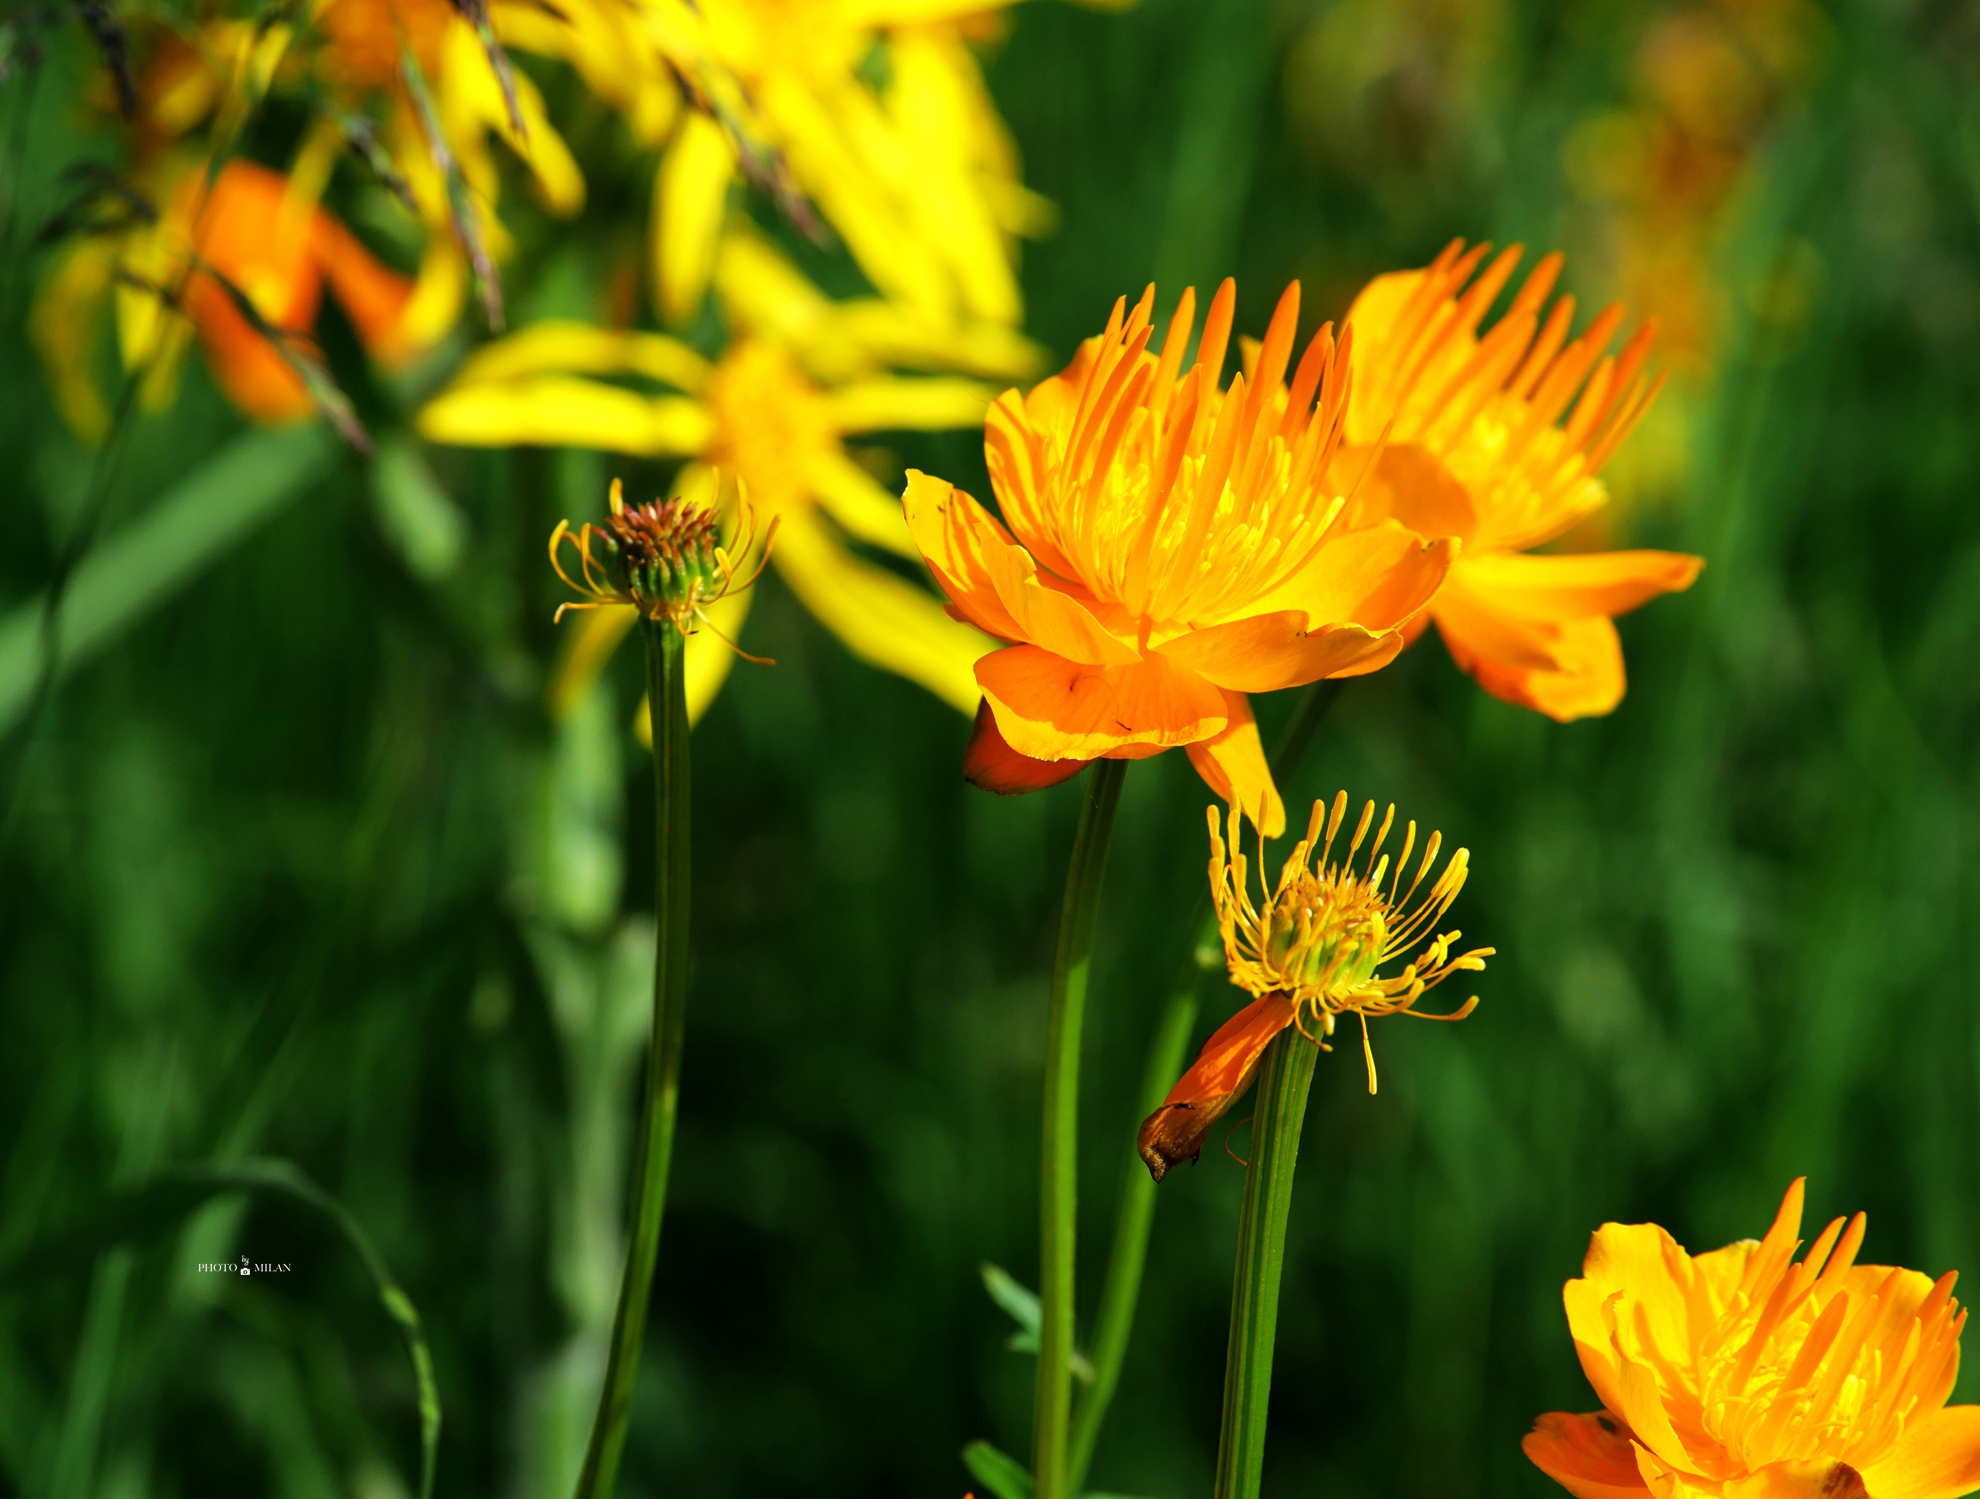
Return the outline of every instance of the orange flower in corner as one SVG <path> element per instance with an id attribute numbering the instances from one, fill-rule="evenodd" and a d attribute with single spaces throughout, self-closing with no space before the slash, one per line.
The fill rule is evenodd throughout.
<path id="1" fill-rule="evenodd" d="M 1181 369 L 1195 314 L 1193 292 L 1185 292 L 1158 358 L 1150 349 L 1153 286 L 1130 312 L 1121 299 L 1104 333 L 1026 397 L 1008 391 L 986 418 L 986 456 L 1004 524 L 947 482 L 910 471 L 905 503 L 911 535 L 961 617 L 1011 644 L 978 660 L 974 671 L 985 698 L 964 766 L 974 784 L 1008 794 L 1062 781 L 1096 758 L 1141 759 L 1181 745 L 1211 788 L 1275 836 L 1285 823 L 1246 695 L 1379 669 L 1402 647 L 1402 628 L 1438 590 L 1456 549 L 1390 520 L 1348 532 L 1345 502 L 1329 477 L 1349 400 L 1348 346 L 1322 327 L 1286 385 L 1298 312 L 1298 283 L 1286 289 L 1248 377 L 1219 388 L 1236 290 L 1227 280 L 1211 303 L 1195 365 Z"/>
<path id="2" fill-rule="evenodd" d="M 197 176 L 182 189 L 181 221 L 197 223 L 192 236 L 199 267 L 187 279 L 182 302 L 200 336 L 216 382 L 241 411 L 266 422 L 307 416 L 313 404 L 305 382 L 246 316 L 208 268 L 229 280 L 252 304 L 270 328 L 305 337 L 313 327 L 326 279 L 369 352 L 391 363 L 405 352 L 395 338 L 411 292 L 411 281 L 378 263 L 337 219 L 314 203 L 291 194 L 289 178 L 240 160 L 226 166 L 202 205 Z"/>
<path id="3" fill-rule="evenodd" d="M 1865 1215 L 1831 1221 L 1803 1261 L 1794 1264 L 1805 1185 L 1794 1181 L 1764 1241 L 1745 1240 L 1694 1258 L 1657 1224 L 1606 1224 L 1593 1235 L 1582 1278 L 1567 1283 L 1563 1297 L 1580 1361 L 1606 1410 L 1589 1415 L 1547 1414 L 1523 1441 L 1528 1458 L 1579 1499 L 1624 1499 L 1645 1493 L 1669 1499 L 1952 1499 L 1980 1487 L 1980 1406 L 1945 1406 L 1956 1379 L 1965 1313 L 1951 1296 L 1954 1272 L 1933 1281 L 1917 1271 L 1855 1263 L 1865 1232 Z"/>
<path id="4" fill-rule="evenodd" d="M 1522 254 L 1512 246 L 1466 287 L 1490 247 L 1452 243 L 1427 270 L 1381 275 L 1360 293 L 1349 312 L 1357 377 L 1338 461 L 1350 471 L 1388 437 L 1374 474 L 1358 495 L 1356 523 L 1392 518 L 1427 534 L 1457 535 L 1463 549 L 1430 611 L 1455 661 L 1493 695 L 1564 721 L 1613 711 L 1625 691 L 1624 661 L 1612 618 L 1664 592 L 1687 589 L 1703 563 L 1698 557 L 1658 551 L 1533 555 L 1527 550 L 1553 539 L 1608 502 L 1599 471 L 1654 399 L 1662 383 L 1641 373 L 1655 330 L 1646 323 L 1614 358 L 1603 352 L 1623 320 L 1620 305 L 1608 308 L 1570 344 L 1573 297 L 1563 297 L 1541 318 L 1562 259 L 1550 254 L 1531 273 L 1504 316 L 1482 338 L 1476 330 Z"/>

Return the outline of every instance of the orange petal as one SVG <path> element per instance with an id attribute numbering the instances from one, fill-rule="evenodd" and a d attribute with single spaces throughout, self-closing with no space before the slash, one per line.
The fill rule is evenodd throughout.
<path id="1" fill-rule="evenodd" d="M 1624 1328 L 1625 1347 L 1640 1355 L 1654 1349 L 1654 1360 L 1679 1367 L 1690 1358 L 1687 1312 L 1689 1257 L 1666 1230 L 1655 1224 L 1604 1223 L 1591 1237 L 1582 1278 L 1567 1283 L 1562 1294 L 1570 1328 L 1585 1372 L 1598 1397 L 1610 1411 L 1623 1410 L 1622 1379 L 1605 1303 L 1618 1292 L 1628 1292 L 1630 1324 Z"/>
<path id="2" fill-rule="evenodd" d="M 1687 589 L 1703 566 L 1703 558 L 1668 552 L 1645 550 L 1565 555 L 1501 553 L 1465 559 L 1459 566 L 1464 587 L 1499 611 L 1529 619 L 1564 620 L 1592 616 L 1614 617 L 1637 607 L 1660 594 Z"/>
<path id="3" fill-rule="evenodd" d="M 1329 466 L 1329 481 L 1341 494 L 1354 494 L 1341 523 L 1344 529 L 1355 530 L 1390 518 L 1425 537 L 1454 536 L 1468 542 L 1477 529 L 1478 517 L 1470 492 L 1433 453 L 1418 444 L 1387 445 L 1377 457 L 1372 446 L 1342 447 Z"/>
<path id="4" fill-rule="evenodd" d="M 1251 1084 L 1267 1045 L 1292 1023 L 1294 1012 L 1290 998 L 1275 991 L 1245 1007 L 1216 1031 L 1203 1046 L 1195 1062 L 1171 1090 L 1160 1107 L 1143 1122 L 1138 1137 L 1138 1151 L 1157 1183 L 1181 1160 L 1196 1160 L 1206 1133 Z"/>
<path id="5" fill-rule="evenodd" d="M 183 297 L 184 305 L 199 334 L 215 382 L 234 405 L 250 417 L 266 422 L 281 422 L 309 415 L 315 407 L 305 384 L 277 349 L 246 320 L 226 291 L 208 275 L 197 274 L 189 279 Z"/>
<path id="6" fill-rule="evenodd" d="M 1541 1416 L 1521 1443 L 1523 1451 L 1535 1465 L 1579 1499 L 1640 1499 L 1649 1491 L 1640 1474 L 1627 1428 L 1606 1412 L 1577 1415 L 1557 1412 Z"/>
<path id="7" fill-rule="evenodd" d="M 312 253 L 367 351 L 388 363 L 398 363 L 420 351 L 404 345 L 397 335 L 413 290 L 412 281 L 380 264 L 348 230 L 331 215 L 318 209 L 312 225 Z"/>
<path id="8" fill-rule="evenodd" d="M 1401 647 L 1393 632 L 1377 634 L 1354 624 L 1329 624 L 1310 631 L 1304 610 L 1278 610 L 1189 632 L 1153 647 L 1158 652 L 1221 687 L 1236 692 L 1264 692 L 1304 685 L 1325 677 L 1344 674 L 1378 655 L 1385 664 Z"/>
<path id="9" fill-rule="evenodd" d="M 971 497 L 940 480 L 910 470 L 904 506 L 911 536 L 955 603 L 983 629 L 1001 638 L 1032 642 L 1069 660 L 1096 665 L 1129 665 L 1140 658 L 1133 645 L 1113 634 L 1075 596 L 1037 581 L 1037 565 L 1001 525 Z"/>
<path id="10" fill-rule="evenodd" d="M 1245 606 L 1246 615 L 1294 607 L 1306 611 L 1311 629 L 1332 623 L 1354 623 L 1374 631 L 1393 629 L 1421 610 L 1445 583 L 1458 554 L 1458 543 L 1448 536 L 1429 540 L 1391 521 L 1330 540 L 1301 571 Z"/>
<path id="11" fill-rule="evenodd" d="M 1488 692 L 1504 700 L 1539 711 L 1561 722 L 1611 712 L 1624 696 L 1626 679 L 1621 647 L 1613 625 L 1606 617 L 1596 616 L 1555 622 L 1521 617 L 1496 608 L 1491 598 L 1465 587 L 1461 568 L 1456 569 L 1433 605 L 1433 613 L 1454 661 Z"/>
<path id="12" fill-rule="evenodd" d="M 1042 760 L 1091 759 L 1133 744 L 1166 749 L 1221 734 L 1230 719 L 1222 692 L 1198 676 L 1155 655 L 1126 666 L 1101 667 L 1071 661 L 1039 646 L 1024 644 L 992 652 L 976 664 L 976 675 L 1006 741 L 1021 754 Z"/>
<path id="13" fill-rule="evenodd" d="M 1002 795 L 1020 794 L 1047 788 L 1071 778 L 1091 762 L 1079 759 L 1041 760 L 1019 754 L 1009 746 L 997 728 L 995 717 L 986 701 L 979 705 L 963 764 L 964 777 L 973 786 Z"/>
<path id="14" fill-rule="evenodd" d="M 1980 1406 L 1966 1405 L 1948 1407 L 1914 1416 L 1890 1454 L 1861 1470 L 1863 1483 L 1874 1499 L 1952 1499 L 1980 1487 Z"/>
<path id="15" fill-rule="evenodd" d="M 1241 692 L 1223 692 L 1230 723 L 1219 735 L 1187 745 L 1187 755 L 1207 785 L 1226 804 L 1236 806 L 1268 839 L 1282 835 L 1285 824 L 1284 805 L 1275 786 L 1248 700 Z"/>

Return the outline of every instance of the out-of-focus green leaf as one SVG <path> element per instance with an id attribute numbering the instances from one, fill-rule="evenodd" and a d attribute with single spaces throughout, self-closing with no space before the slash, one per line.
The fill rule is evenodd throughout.
<path id="1" fill-rule="evenodd" d="M 1018 1461 L 986 1441 L 978 1440 L 963 1448 L 962 1457 L 972 1476 L 998 1499 L 1031 1499 L 1033 1488 L 1032 1476 Z"/>
<path id="2" fill-rule="evenodd" d="M 397 435 L 381 443 L 371 474 L 373 498 L 381 531 L 410 570 L 427 583 L 439 582 L 451 574 L 465 551 L 469 537 L 468 519 L 437 481 L 413 440 Z"/>
<path id="3" fill-rule="evenodd" d="M 1006 1345 L 1010 1350 L 1035 1354 L 1038 1350 L 1041 1310 L 1038 1296 L 998 1265 L 987 1261 L 980 1264 L 980 1271 L 986 1290 L 993 1300 L 1019 1324 L 1019 1331 L 1011 1336 Z M 1090 1359 L 1076 1347 L 1072 1357 L 1072 1371 L 1081 1381 L 1092 1382 L 1094 1371 Z"/>
<path id="4" fill-rule="evenodd" d="M 55 682 L 89 659 L 154 608 L 169 599 L 231 547 L 325 472 L 335 448 L 324 428 L 313 426 L 247 432 L 173 487 L 143 515 L 98 546 L 76 568 L 50 622 L 45 597 L 35 596 L 0 619 L 0 733 L 11 727 L 33 697 L 46 663 L 47 627 L 53 625 L 55 650 L 51 676 Z"/>

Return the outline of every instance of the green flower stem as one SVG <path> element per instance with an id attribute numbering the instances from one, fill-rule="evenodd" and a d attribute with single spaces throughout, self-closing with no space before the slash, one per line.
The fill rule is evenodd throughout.
<path id="1" fill-rule="evenodd" d="M 1146 1258 L 1155 1205 L 1155 1183 L 1137 1155 L 1129 1154 L 1091 1358 L 1094 1374 L 1073 1411 L 1069 1493 L 1081 1495 L 1104 1418 L 1117 1387 L 1133 1323 Z M 1181 1071 L 1199 1008 L 1193 980 L 1171 995 L 1151 1045 L 1139 1097 L 1139 1117 L 1155 1111 Z"/>
<path id="2" fill-rule="evenodd" d="M 1092 1355 L 1094 1377 L 1082 1395 L 1073 1416 L 1070 1493 L 1082 1493 L 1095 1447 L 1119 1379 L 1134 1322 L 1156 1201 L 1156 1184 L 1137 1155 L 1129 1149 Z M 1205 974 L 1221 966 L 1220 936 L 1206 897 L 1199 897 L 1193 942 L 1174 983 L 1151 1045 L 1135 1125 L 1158 1107 L 1183 1068 L 1187 1046 L 1198 1011 L 1198 988 Z M 1275 782 L 1282 786 L 1296 775 L 1319 729 L 1346 684 L 1339 679 L 1312 683 L 1274 752 L 1271 765 Z"/>
<path id="3" fill-rule="evenodd" d="M 647 643 L 649 697 L 656 785 L 656 952 L 653 1021 L 635 1163 L 632 1235 L 615 1312 L 604 1384 L 576 1493 L 578 1499 L 611 1499 L 621 1458 L 641 1350 L 664 1207 L 676 1122 L 687 984 L 690 858 L 690 791 L 689 736 L 684 685 L 684 640 L 679 630 L 664 622 L 648 622 L 643 627 Z"/>
<path id="4" fill-rule="evenodd" d="M 1257 1084 L 1257 1103 L 1239 1230 L 1214 1499 L 1255 1499 L 1259 1492 L 1288 1215 L 1299 1141 L 1318 1048 L 1295 1028 L 1287 1028 L 1267 1049 Z"/>
<path id="5" fill-rule="evenodd" d="M 1069 1424 L 1074 1321 L 1078 1088 L 1081 1039 L 1095 921 L 1108 847 L 1127 762 L 1101 758 L 1089 769 L 1086 798 L 1068 869 L 1049 1005 L 1044 1095 L 1041 1216 L 1040 1333 L 1034 1432 L 1034 1499 L 1069 1499 Z"/>

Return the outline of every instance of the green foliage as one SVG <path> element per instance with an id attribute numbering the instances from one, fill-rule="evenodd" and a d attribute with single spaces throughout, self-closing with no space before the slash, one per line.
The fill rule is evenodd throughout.
<path id="1" fill-rule="evenodd" d="M 1285 1253 L 1266 1491 L 1455 1499 L 1552 1493 L 1517 1448 L 1537 1412 L 1589 1407 L 1558 1297 L 1600 1221 L 1656 1219 L 1695 1249 L 1761 1231 L 1790 1176 L 1809 1174 L 1811 1218 L 1868 1208 L 1867 1258 L 1937 1271 L 1980 1266 L 1980 1038 L 1973 1018 L 1980 609 L 1980 366 L 1980 59 L 1952 17 L 1844 0 L 1824 20 L 1816 61 L 1762 131 L 1710 253 L 1728 324 L 1716 376 L 1694 401 L 1684 478 L 1619 484 L 1617 538 L 1705 554 L 1699 584 L 1622 621 L 1631 691 L 1613 717 L 1561 727 L 1482 696 L 1430 638 L 1343 693 L 1288 795 L 1387 798 L 1473 853 L 1456 920 L 1499 952 L 1462 1027 L 1378 1025 L 1383 1092 L 1372 1100 L 1353 1049 L 1319 1059 Z M 168 415 L 138 414 L 114 463 L 61 425 L 25 333 L 37 229 L 74 194 L 59 173 L 104 151 L 77 104 L 103 81 L 88 38 L 49 32 L 0 84 L 0 446 L 10 465 L 0 551 L 0 1263 L 18 1264 L 113 1191 L 278 1156 L 325 1185 L 419 1309 L 447 1419 L 436 1492 L 562 1497 L 582 1460 L 618 1275 L 652 943 L 652 776 L 629 728 L 642 674 L 631 650 L 570 719 L 542 711 L 558 592 L 541 552 L 556 518 L 597 515 L 610 474 L 656 489 L 665 474 L 584 454 L 418 449 L 406 419 L 436 371 L 382 382 L 331 325 L 324 355 L 381 451 L 370 467 L 321 429 L 245 430 L 195 367 Z M 674 1181 L 620 1493 L 999 1494 L 972 1435 L 1028 1452 L 1030 1371 L 974 1267 L 1034 1267 L 1044 1013 L 1060 887 L 1083 787 L 1000 801 L 960 783 L 965 721 L 915 688 L 857 664 L 771 577 L 742 641 L 777 667 L 740 666 L 696 733 L 694 953 Z M 1475 80 L 1422 39 L 1335 23 L 1366 6 L 1150 0 L 1119 16 L 1040 4 L 1018 9 L 990 80 L 1059 233 L 1025 252 L 1030 331 L 1063 357 L 1145 278 L 1239 276 L 1239 328 L 1256 332 L 1286 277 L 1304 278 L 1310 328 L 1375 271 L 1423 262 L 1452 234 L 1564 244 L 1583 307 L 1603 299 L 1604 220 L 1569 180 L 1576 128 L 1629 98 L 1640 42 L 1667 6 L 1497 6 Z M 424 1392 L 364 1264 L 267 1194 L 225 1192 L 154 1238 L 78 1242 L 67 1262 L 0 1296 L 0 1490 L 28 1495 L 413 1493 Z M 1204 857 L 1201 782 L 1176 754 L 1127 775 L 1094 954 L 1081 1110 L 1079 1316 L 1093 1325 L 1152 1034 L 1189 941 Z M 1091 1480 L 1110 1491 L 1186 1499 L 1211 1487 L 1242 1173 L 1216 1150 L 1163 1184 L 1138 1317 Z M 644 213 L 644 178 L 601 168 L 575 229 L 521 220 L 503 281 L 513 321 L 603 306 L 604 244 Z M 980 452 L 965 436 L 900 435 L 895 456 L 987 494 Z M 1367 44 L 1360 92 L 1320 94 L 1303 58 Z M 239 1252 L 296 1266 L 279 1284 L 196 1273 Z M 1192 1045 L 1236 1004 L 1206 991 Z M 1261 702 L 1268 744 L 1293 705 Z"/>

